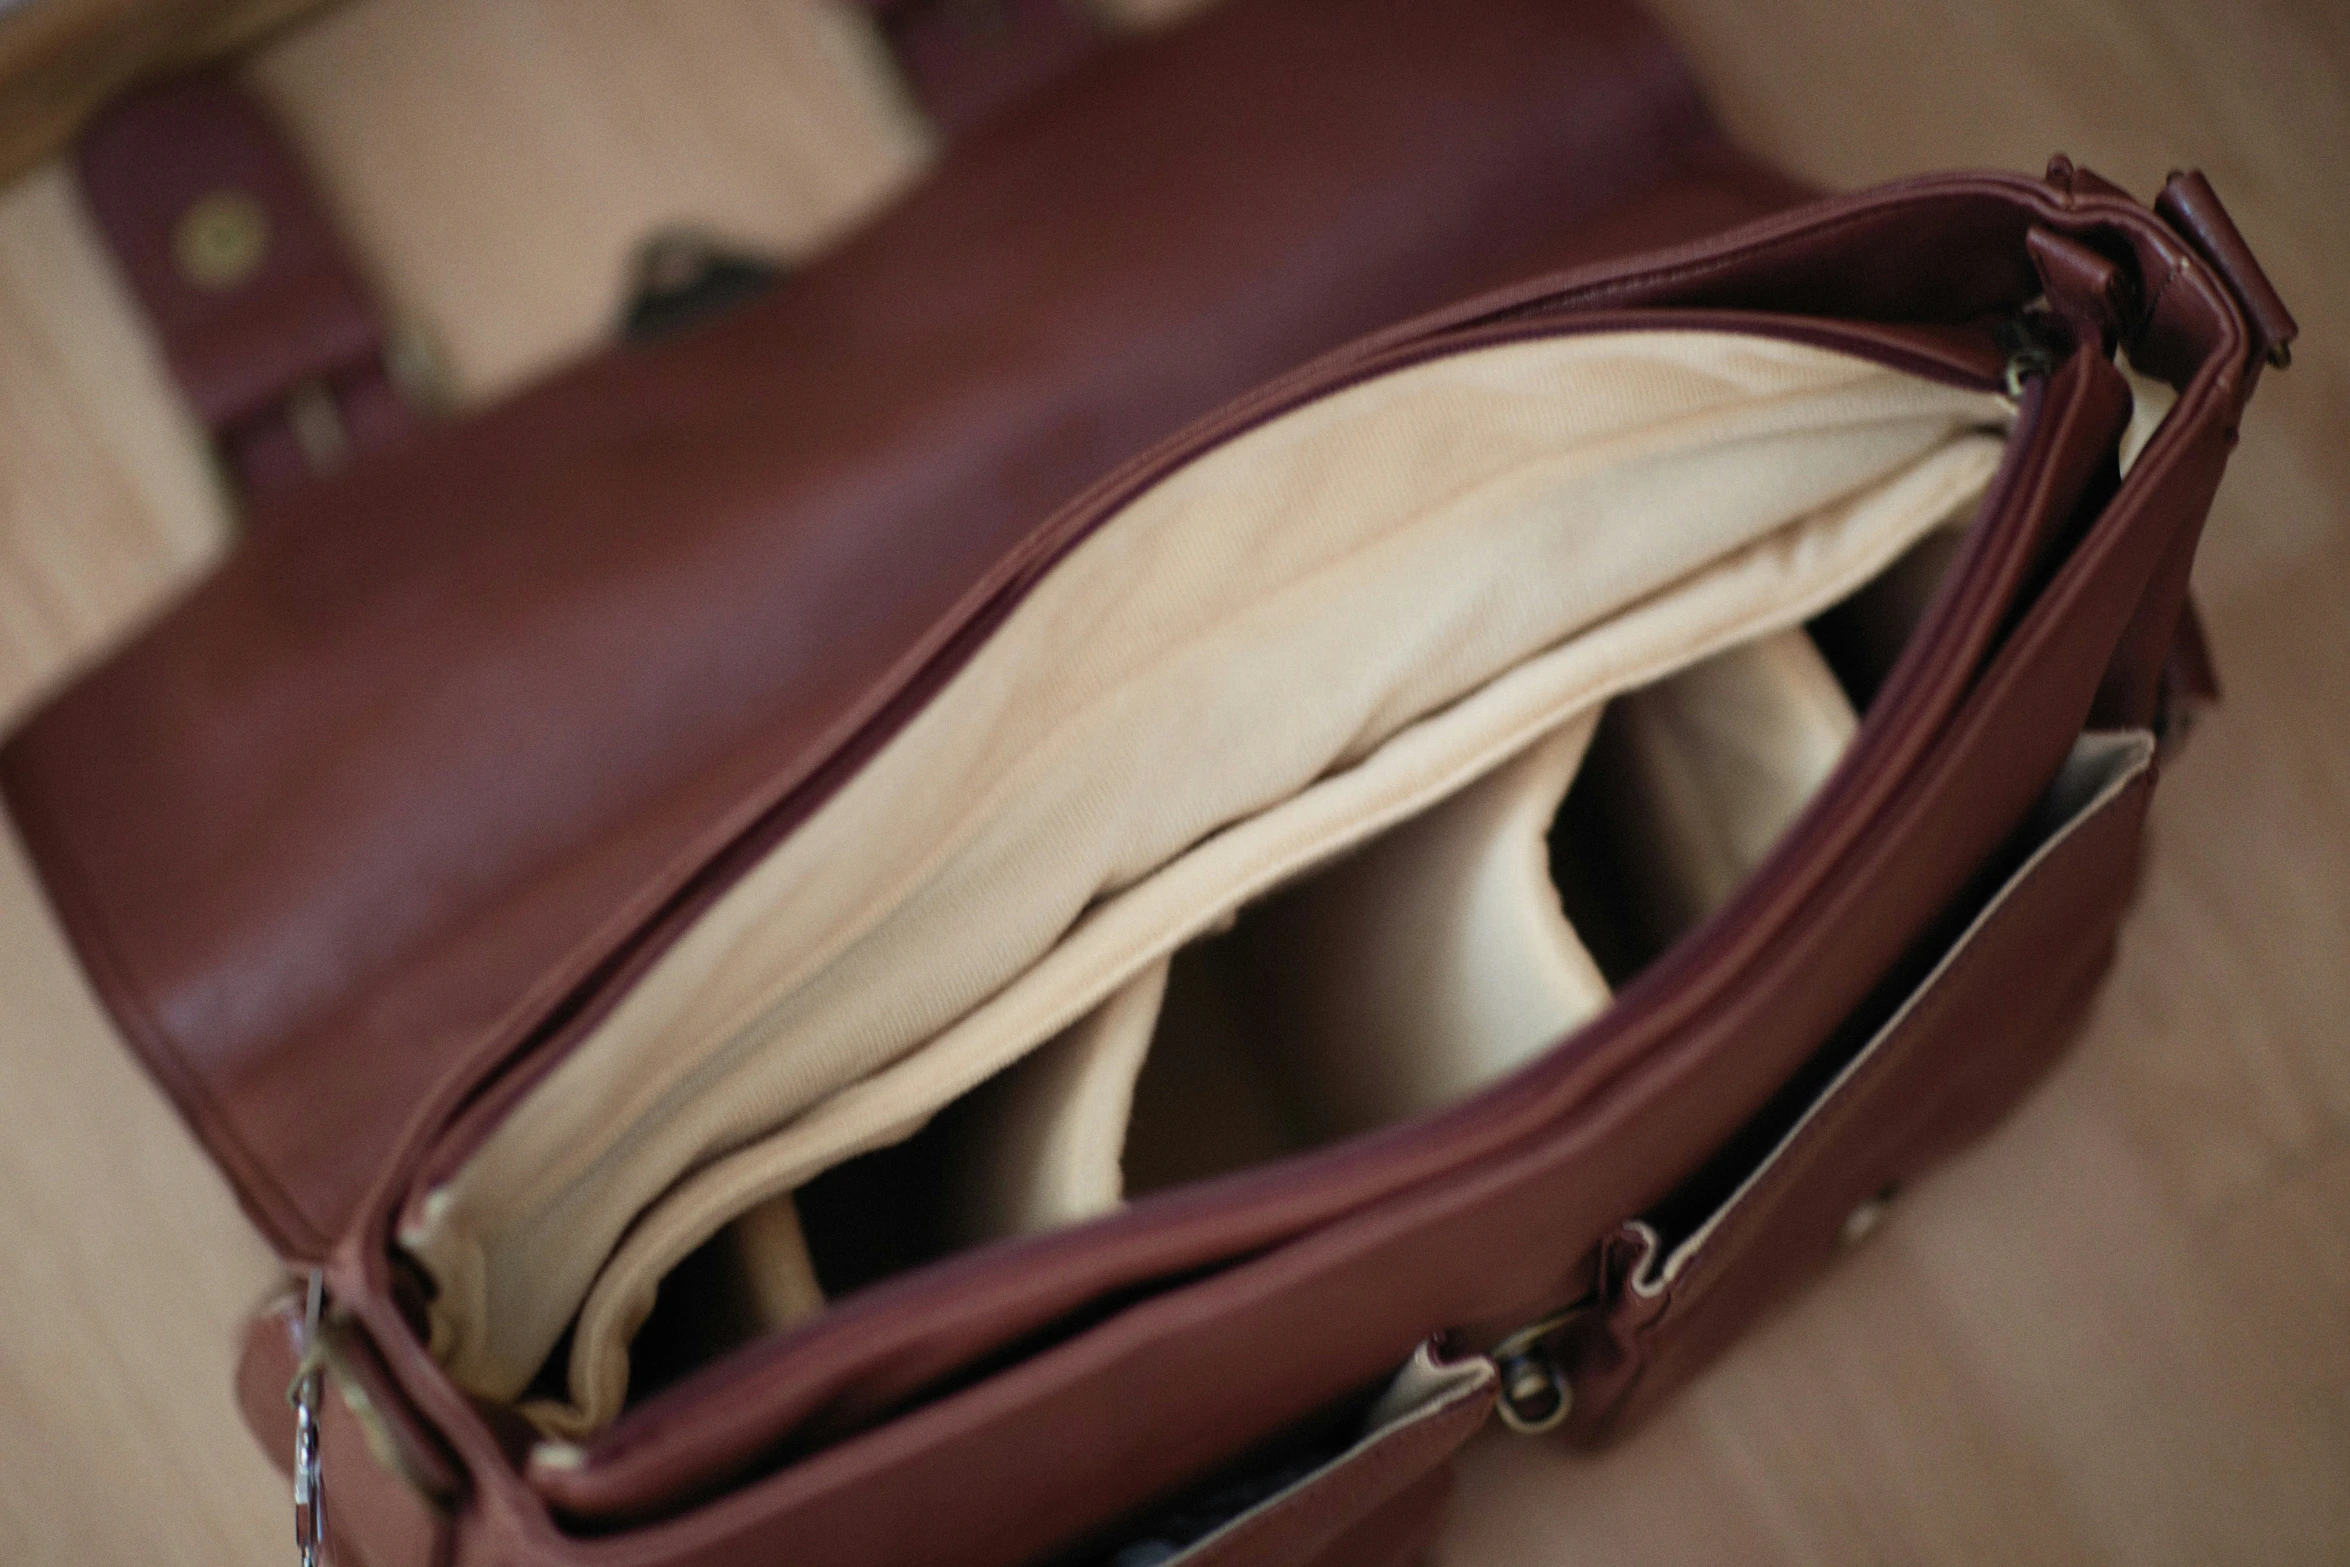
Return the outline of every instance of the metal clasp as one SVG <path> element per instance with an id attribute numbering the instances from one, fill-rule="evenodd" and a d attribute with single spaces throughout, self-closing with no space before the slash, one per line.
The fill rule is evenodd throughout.
<path id="1" fill-rule="evenodd" d="M 1522 1435 L 1538 1435 L 1558 1427 L 1569 1417 L 1573 1407 L 1573 1387 L 1544 1342 L 1599 1303 L 1596 1293 L 1514 1332 L 1489 1352 L 1501 1382 L 1495 1411 L 1508 1429 Z"/>
<path id="2" fill-rule="evenodd" d="M 319 1567 L 324 1547 L 326 1519 L 320 1451 L 320 1415 L 326 1357 L 326 1335 L 323 1329 L 325 1295 L 323 1271 L 314 1269 L 309 1274 L 304 1319 L 298 1343 L 300 1359 L 286 1397 L 295 1411 L 296 1426 L 292 1481 L 296 1543 L 301 1567 Z"/>
<path id="3" fill-rule="evenodd" d="M 2003 380 L 2009 397 L 2021 399 L 2030 380 L 2045 378 L 2053 372 L 2057 362 L 2055 351 L 2035 321 L 2029 315 L 2019 315 L 1998 322 L 1995 334 L 2007 356 Z"/>

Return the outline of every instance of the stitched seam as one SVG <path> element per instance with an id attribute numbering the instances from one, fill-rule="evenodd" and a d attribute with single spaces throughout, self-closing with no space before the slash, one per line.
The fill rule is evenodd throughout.
<path id="1" fill-rule="evenodd" d="M 71 836 L 60 828 L 43 792 L 30 796 L 21 788 L 10 791 L 25 842 L 60 908 L 68 934 L 97 979 L 102 975 L 107 983 L 92 986 L 106 1010 L 125 1026 L 135 1050 L 176 1103 L 200 1141 L 216 1137 L 234 1153 L 242 1171 L 223 1173 L 267 1196 L 292 1222 L 286 1226 L 312 1250 L 323 1250 L 326 1241 L 311 1217 L 263 1163 L 193 1064 L 181 1041 L 156 1016 L 146 989 L 133 980 L 119 937 Z"/>
<path id="2" fill-rule="evenodd" d="M 2161 305 L 2172 285 L 2184 269 L 2184 257 L 2173 256 L 2163 275 L 2149 295 L 2139 323 L 2137 336 L 2142 336 L 2151 327 L 2157 316 Z"/>

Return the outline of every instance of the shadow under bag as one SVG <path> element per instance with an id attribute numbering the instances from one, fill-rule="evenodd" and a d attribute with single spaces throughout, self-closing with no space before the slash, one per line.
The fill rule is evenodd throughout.
<path id="1" fill-rule="evenodd" d="M 425 429 L 266 505 L 220 571 L 8 740 L 0 789 L 112 1015 L 307 1289 L 256 1322 L 238 1391 L 263 1438 L 323 1475 L 335 1558 L 348 1563 L 1273 1564 L 1409 1563 L 1434 1531 L 1451 1452 L 1487 1419 L 1589 1442 L 1622 1430 L 1881 1213 L 1899 1183 L 1987 1129 L 2047 1067 L 2105 971 L 2161 754 L 2213 687 L 2185 590 L 2201 524 L 2263 365 L 2284 363 L 2294 327 L 2203 178 L 2174 175 L 2150 211 L 2087 171 L 1938 175 L 1813 201 L 1722 143 L 1661 38 L 1626 10 L 1238 2 L 1189 29 L 1104 49 L 959 141 L 928 184 L 843 249 L 734 315 L 582 365 L 466 423 Z"/>

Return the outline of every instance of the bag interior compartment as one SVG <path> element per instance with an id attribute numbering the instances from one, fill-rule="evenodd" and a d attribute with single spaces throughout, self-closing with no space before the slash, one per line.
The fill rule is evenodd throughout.
<path id="1" fill-rule="evenodd" d="M 1858 727 L 1843 681 L 1800 627 L 1734 647 L 1570 722 L 1449 798 L 1240 911 L 1220 930 L 1151 965 L 1077 1022 L 944 1109 L 913 1137 L 845 1163 L 737 1219 L 663 1282 L 660 1305 L 639 1338 L 638 1394 L 752 1337 L 812 1315 L 824 1301 L 976 1244 L 1085 1221 L 1140 1195 L 1260 1164 L 1450 1104 L 1503 1077 L 1604 1009 L 1617 986 L 1719 906 L 1770 850 L 1842 756 Z M 1903 557 L 1929 566 L 1948 559 L 1937 533 Z"/>
<path id="2" fill-rule="evenodd" d="M 1769 849 L 1839 759 L 1857 724 L 1835 680 L 1799 629 L 1734 648 L 1574 722 L 1454 797 L 1240 915 L 1233 931 L 1177 954 L 1168 1006 L 1142 1065 L 1126 1147 L 1128 1191 L 1142 1193 L 1315 1146 L 1455 1103 L 1525 1063 L 1604 1009 L 1616 984 L 1718 905 Z M 1589 910 L 1632 911 L 1644 945 L 1636 957 L 1618 940 L 1595 944 Z"/>
<path id="3" fill-rule="evenodd" d="M 681 1275 L 654 1328 L 701 1316 L 752 1332 L 943 1247 L 1075 1219 L 1188 1170 L 1155 1168 L 1156 1100 L 1186 1061 L 1212 1062 L 1220 972 L 1286 971 L 1292 1050 L 1244 1052 L 1266 1119 L 1231 1122 L 1227 1164 L 1322 1140 L 1469 1092 L 1605 1005 L 1608 975 L 1550 896 L 1548 818 L 1576 780 L 1654 775 L 1636 801 L 1729 787 L 1793 808 L 1842 749 L 1839 683 L 1795 628 L 1852 594 L 1981 493 L 2013 413 L 2006 400 L 1815 347 L 1745 334 L 1673 330 L 1555 336 L 1470 350 L 1353 385 L 1210 449 L 1129 501 L 1051 569 L 963 669 L 842 791 L 717 902 L 445 1181 L 409 1208 L 399 1238 L 432 1281 L 432 1348 L 462 1386 L 524 1408 L 551 1435 L 582 1435 L 617 1414 L 660 1282 L 696 1252 L 691 1277 L 743 1279 L 758 1310 L 691 1311 Z M 1410 915 L 1387 939 L 1423 958 L 1457 920 L 1483 920 L 1524 949 L 1506 1001 L 1487 976 L 1448 1001 L 1398 963 L 1360 964 L 1361 909 Z M 1676 848 L 1641 928 L 1694 919 L 1784 819 Z M 1783 762 L 1721 769 L 1703 733 L 1744 731 L 1738 705 L 1802 671 L 1795 733 Z M 1397 1036 L 1478 1042 L 1457 1060 L 1396 1044 L 1384 1082 L 1338 1047 L 1378 992 L 1431 1009 Z M 1430 841 L 1492 849 L 1487 868 L 1434 900 L 1316 892 L 1323 881 L 1412 879 Z M 1017 1100 L 993 1155 L 973 1155 L 981 1106 Z M 1445 960 L 1473 967 L 1507 948 L 1480 936 Z M 939 1112 L 1035 1052 L 970 1106 Z M 941 1182 L 949 1153 L 983 1174 Z M 1133 1093 L 1133 1147 L 1118 1122 Z"/>
<path id="4" fill-rule="evenodd" d="M 1958 527 L 1932 531 L 1868 584 L 1809 624 L 1734 647 L 1570 722 L 1446 800 L 1239 912 L 1221 929 L 1150 965 L 1077 1022 L 948 1106 L 911 1138 L 846 1162 L 735 1219 L 663 1281 L 655 1313 L 638 1336 L 632 1392 L 641 1397 L 754 1337 L 811 1317 L 825 1301 L 968 1247 L 1086 1221 L 1143 1194 L 1259 1164 L 1449 1104 L 1506 1075 L 1604 1008 L 1616 988 L 1720 905 L 1771 849 L 1843 755 L 1859 724 L 1849 692 L 1879 683 L 1952 559 Z M 1820 629 L 1861 611 L 1878 618 L 1883 662 L 1823 657 Z"/>

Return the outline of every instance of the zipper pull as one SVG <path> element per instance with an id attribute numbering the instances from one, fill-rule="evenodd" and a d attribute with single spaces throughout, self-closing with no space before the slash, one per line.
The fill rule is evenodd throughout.
<path id="1" fill-rule="evenodd" d="M 324 1550 L 326 1519 L 320 1451 L 320 1408 L 326 1357 L 326 1337 L 323 1326 L 325 1296 L 323 1271 L 315 1268 L 309 1273 L 304 1321 L 298 1345 L 301 1358 L 286 1396 L 297 1417 L 292 1478 L 296 1542 L 300 1567 L 318 1567 Z"/>
<path id="2" fill-rule="evenodd" d="M 2000 320 L 1995 329 L 1996 340 L 2007 356 L 2004 377 L 2006 391 L 2011 397 L 2022 398 L 2028 380 L 2046 378 L 2056 367 L 2056 355 L 2051 340 L 2032 315 L 2020 314 Z"/>
<path id="3" fill-rule="evenodd" d="M 1551 1350 L 1549 1342 L 1559 1331 L 1599 1304 L 1596 1292 L 1511 1334 L 1489 1351 L 1500 1380 L 1496 1411 L 1506 1428 L 1521 1435 L 1537 1435 L 1558 1427 L 1573 1410 L 1573 1388 Z"/>

